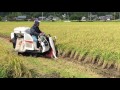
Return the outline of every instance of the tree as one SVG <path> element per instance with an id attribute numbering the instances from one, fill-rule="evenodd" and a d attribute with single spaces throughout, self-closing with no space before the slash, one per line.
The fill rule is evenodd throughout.
<path id="1" fill-rule="evenodd" d="M 0 15 L 0 21 L 2 21 L 2 17 Z"/>
<path id="2" fill-rule="evenodd" d="M 70 20 L 80 20 L 83 16 L 86 17 L 87 15 L 87 13 L 85 12 L 71 12 L 70 15 Z"/>
<path id="3" fill-rule="evenodd" d="M 49 15 L 60 17 L 58 18 L 64 19 L 63 16 L 65 14 L 66 14 L 66 19 L 69 17 L 69 18 L 73 20 L 73 19 L 77 20 L 75 19 L 80 19 L 82 17 L 87 17 L 88 19 L 89 14 L 88 16 L 88 12 L 44 12 L 44 16 L 46 17 L 51 16 Z M 2 17 L 7 16 L 8 18 L 12 18 L 18 16 L 25 15 L 30 18 L 32 17 L 35 18 L 39 18 L 37 17 L 42 16 L 42 12 L 0 12 L 0 16 Z M 120 16 L 120 15 L 117 11 L 114 15 L 114 12 L 92 12 L 91 11 L 92 15 L 103 16 L 107 15 L 111 15 L 115 16 L 115 19 L 118 19 Z M 69 16 L 67 16 L 68 15 L 69 13 Z"/>
<path id="4" fill-rule="evenodd" d="M 70 18 L 70 20 L 77 20 L 81 19 L 81 16 L 73 15 L 71 15 Z"/>

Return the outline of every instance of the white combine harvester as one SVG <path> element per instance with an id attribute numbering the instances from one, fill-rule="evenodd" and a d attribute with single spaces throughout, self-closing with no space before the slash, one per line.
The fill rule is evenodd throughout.
<path id="1" fill-rule="evenodd" d="M 11 34 L 11 40 L 9 40 L 13 43 L 13 47 L 15 51 L 21 54 L 25 53 L 29 53 L 42 55 L 46 57 L 50 57 L 53 58 L 51 57 L 57 58 L 56 53 L 57 55 L 56 51 L 57 52 L 56 50 L 54 41 L 50 35 L 46 36 L 47 35 L 42 35 L 38 36 L 38 40 L 37 47 L 41 49 L 39 51 L 35 50 L 34 44 L 33 43 L 33 39 L 31 35 L 30 34 L 30 27 L 17 27 L 15 28 L 14 29 L 14 30 Z"/>

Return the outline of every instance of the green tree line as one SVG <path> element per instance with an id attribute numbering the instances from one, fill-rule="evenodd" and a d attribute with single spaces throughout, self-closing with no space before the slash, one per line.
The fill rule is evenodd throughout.
<path id="1" fill-rule="evenodd" d="M 32 18 L 30 17 L 37 18 L 41 16 L 43 16 L 48 17 L 49 15 L 56 16 L 62 19 L 64 19 L 64 15 L 66 19 L 74 20 L 78 20 L 82 18 L 80 17 L 86 16 L 84 17 L 88 17 L 90 13 L 93 15 L 99 15 L 97 16 L 108 15 L 113 15 L 115 19 L 116 19 L 120 18 L 120 13 L 118 12 L 0 12 L 0 17 L 3 17 L 7 16 L 9 18 L 16 17 L 22 15 L 28 16 L 26 17 L 28 18 Z"/>

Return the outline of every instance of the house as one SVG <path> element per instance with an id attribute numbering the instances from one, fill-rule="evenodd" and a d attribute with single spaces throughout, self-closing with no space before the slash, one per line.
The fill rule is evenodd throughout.
<path id="1" fill-rule="evenodd" d="M 113 19 L 113 15 L 106 15 L 106 19 L 108 20 L 112 20 Z"/>
<path id="2" fill-rule="evenodd" d="M 19 16 L 15 18 L 17 19 L 15 20 L 26 20 L 28 18 L 25 16 Z"/>
<path id="3" fill-rule="evenodd" d="M 59 17 L 50 15 L 51 16 L 49 16 L 45 19 L 48 21 L 57 21 L 61 19 Z"/>
<path id="4" fill-rule="evenodd" d="M 2 18 L 2 21 L 8 21 L 6 16 Z"/>
<path id="5" fill-rule="evenodd" d="M 81 21 L 88 21 L 85 19 L 87 18 L 83 16 L 81 19 Z"/>
<path id="6" fill-rule="evenodd" d="M 98 17 L 97 15 L 91 15 L 87 17 L 89 18 L 89 20 L 95 21 L 99 18 Z"/>
<path id="7" fill-rule="evenodd" d="M 98 20 L 99 19 L 101 21 L 102 21 L 106 20 L 106 16 L 99 16 Z"/>
<path id="8" fill-rule="evenodd" d="M 45 17 L 38 17 L 39 20 L 42 21 L 40 20 L 45 20 L 47 18 Z"/>
<path id="9" fill-rule="evenodd" d="M 53 20 L 53 17 L 55 17 L 51 15 L 47 17 L 46 20 L 48 21 Z"/>
<path id="10" fill-rule="evenodd" d="M 60 18 L 58 17 L 53 17 L 54 22 L 55 21 L 60 20 Z"/>
<path id="11" fill-rule="evenodd" d="M 105 21 L 108 21 L 113 19 L 113 15 L 107 15 L 103 16 L 99 16 L 99 20 L 103 21 L 101 20 Z"/>

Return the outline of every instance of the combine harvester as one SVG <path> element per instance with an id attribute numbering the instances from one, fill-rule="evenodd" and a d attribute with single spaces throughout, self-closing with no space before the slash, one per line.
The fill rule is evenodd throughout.
<path id="1" fill-rule="evenodd" d="M 33 43 L 33 39 L 31 35 L 30 34 L 30 27 L 16 27 L 15 29 L 14 27 L 14 31 L 11 33 L 11 37 L 10 41 L 13 43 L 13 47 L 16 52 L 18 52 L 18 54 L 23 54 L 27 53 L 37 55 L 43 56 L 44 57 L 53 58 L 57 59 L 57 51 L 55 47 L 55 42 L 56 38 L 54 36 L 54 41 L 53 38 L 49 35 L 42 35 L 38 36 L 38 39 L 37 48 L 40 48 L 40 50 L 35 50 L 34 44 Z"/>

